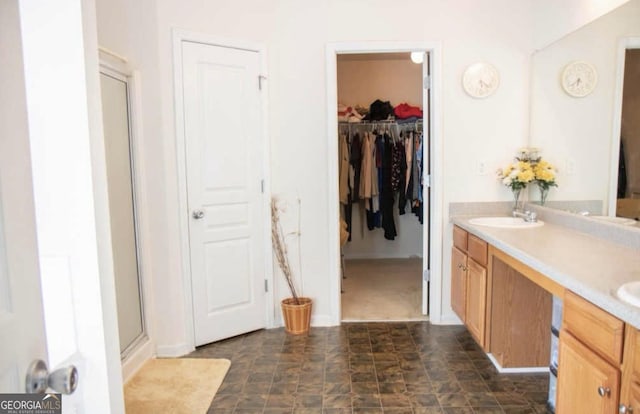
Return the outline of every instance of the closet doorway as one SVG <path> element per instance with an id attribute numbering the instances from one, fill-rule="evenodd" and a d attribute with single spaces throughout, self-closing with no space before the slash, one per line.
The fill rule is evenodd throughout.
<path id="1" fill-rule="evenodd" d="M 382 52 L 336 53 L 337 121 L 338 149 L 337 153 L 339 214 L 341 225 L 340 254 L 341 293 L 340 297 L 341 321 L 390 321 L 427 320 L 430 291 L 430 187 L 431 167 L 430 88 L 430 52 L 422 49 L 412 55 L 411 50 Z"/>

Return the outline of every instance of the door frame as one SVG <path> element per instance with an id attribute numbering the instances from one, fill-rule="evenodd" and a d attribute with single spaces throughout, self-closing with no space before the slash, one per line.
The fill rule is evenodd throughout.
<path id="1" fill-rule="evenodd" d="M 255 52 L 260 55 L 260 70 L 263 81 L 268 79 L 267 66 L 267 53 L 266 48 L 263 44 L 219 37 L 201 33 L 179 29 L 173 29 L 174 101 L 175 112 L 176 154 L 179 199 L 178 203 L 180 239 L 180 258 L 182 270 L 183 290 L 185 305 L 185 320 L 187 345 L 192 351 L 195 347 L 195 331 L 193 309 L 192 280 L 189 241 L 189 212 L 187 198 L 186 145 L 184 111 L 184 94 L 182 82 L 183 73 L 182 68 L 182 42 L 187 41 L 214 46 L 238 49 Z M 270 146 L 267 115 L 268 111 L 268 82 L 261 82 L 262 88 L 261 100 L 262 136 L 262 162 L 263 188 L 262 213 L 264 220 L 263 232 L 264 260 L 264 277 L 270 289 L 265 295 L 265 321 L 267 329 L 274 326 L 273 271 L 271 236 L 270 201 L 271 188 L 270 181 Z"/>
<path id="2" fill-rule="evenodd" d="M 331 323 L 338 326 L 341 322 L 341 286 L 339 230 L 338 163 L 337 105 L 337 54 L 378 53 L 421 51 L 429 54 L 431 100 L 429 108 L 429 122 L 423 125 L 429 125 L 431 135 L 430 168 L 430 183 L 428 187 L 431 203 L 429 207 L 429 232 L 423 232 L 423 273 L 424 271 L 424 258 L 428 259 L 430 272 L 429 313 L 432 323 L 442 323 L 442 242 L 443 181 L 442 172 L 443 153 L 441 129 L 442 105 L 441 42 L 432 41 L 417 42 L 348 42 L 328 43 L 326 49 L 326 67 L 328 163 L 328 188 L 327 223 L 335 223 L 328 227 L 329 245 L 329 266 Z M 423 104 L 426 99 L 423 92 Z M 425 285 L 425 274 L 422 279 Z"/>
<path id="3" fill-rule="evenodd" d="M 138 278 L 140 286 L 140 298 L 142 310 L 143 330 L 142 334 L 121 354 L 123 378 L 126 382 L 142 365 L 146 361 L 154 356 L 155 346 L 153 331 L 152 298 L 153 298 L 152 281 L 145 269 L 149 268 L 150 258 L 147 241 L 150 235 L 145 214 L 140 213 L 149 210 L 149 206 L 144 185 L 142 185 L 145 175 L 143 145 L 140 138 L 144 137 L 142 126 L 142 106 L 140 86 L 140 73 L 136 70 L 131 70 L 126 59 L 103 48 L 98 50 L 108 56 L 100 57 L 99 72 L 127 83 L 127 108 L 128 112 L 130 161 L 132 177 L 134 219 L 138 273 Z"/>

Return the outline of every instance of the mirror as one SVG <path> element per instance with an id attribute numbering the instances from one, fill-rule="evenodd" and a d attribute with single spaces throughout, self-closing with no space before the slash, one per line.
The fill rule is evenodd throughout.
<path id="1" fill-rule="evenodd" d="M 532 56 L 530 146 L 541 149 L 540 155 L 558 168 L 557 180 L 559 187 L 551 189 L 549 200 L 594 200 L 602 203 L 603 214 L 616 215 L 617 204 L 625 204 L 617 210 L 624 214 L 640 216 L 640 184 L 634 184 L 640 175 L 640 137 L 640 98 L 638 94 L 638 80 L 637 51 L 640 47 L 640 0 L 631 0 L 625 4 L 575 31 L 537 52 Z M 584 97 L 573 96 L 570 84 L 581 81 L 575 74 L 566 76 L 563 89 L 562 73 L 566 66 L 575 61 L 585 62 L 595 68 L 597 79 L 594 89 Z M 627 188 L 619 194 L 622 202 L 618 203 L 618 166 L 626 174 Z M 622 140 L 625 153 L 624 165 L 619 163 L 621 132 L 625 134 Z M 537 192 L 531 192 L 531 199 L 535 201 Z M 624 71 L 625 59 L 629 67 Z M 623 104 L 623 77 L 625 99 Z"/>

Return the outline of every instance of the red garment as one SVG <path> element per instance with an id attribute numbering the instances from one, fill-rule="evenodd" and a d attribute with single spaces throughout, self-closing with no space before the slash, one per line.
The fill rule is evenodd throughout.
<path id="1" fill-rule="evenodd" d="M 401 103 L 394 108 L 394 113 L 397 119 L 405 119 L 413 117 L 417 117 L 422 118 L 423 116 L 423 111 L 418 107 L 411 106 L 406 103 Z"/>

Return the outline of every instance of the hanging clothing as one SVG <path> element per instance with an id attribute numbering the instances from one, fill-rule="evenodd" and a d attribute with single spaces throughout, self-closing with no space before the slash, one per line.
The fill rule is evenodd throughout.
<path id="1" fill-rule="evenodd" d="M 339 139 L 339 200 L 341 204 L 348 204 L 349 182 L 349 157 L 348 138 L 347 134 L 342 134 Z"/>
<path id="2" fill-rule="evenodd" d="M 405 215 L 407 208 L 417 215 L 422 224 L 422 196 L 421 192 L 423 156 L 422 151 L 422 136 L 414 131 L 397 132 L 407 127 L 398 128 L 395 124 L 380 123 L 380 127 L 388 132 L 355 132 L 362 128 L 349 125 L 347 134 L 343 129 L 339 136 L 338 154 L 339 158 L 338 173 L 339 195 L 342 214 L 350 241 L 354 230 L 352 221 L 354 204 L 360 218 L 360 231 L 364 237 L 365 225 L 370 232 L 382 227 L 385 240 L 394 240 L 398 235 L 394 214 Z M 396 199 L 398 203 L 398 213 L 394 210 Z"/>
<path id="3" fill-rule="evenodd" d="M 412 172 L 411 167 L 412 167 L 413 143 L 413 132 L 409 132 L 404 139 L 405 152 L 406 164 L 407 168 L 405 174 L 405 184 L 404 191 L 406 195 L 409 185 Z"/>
<path id="4" fill-rule="evenodd" d="M 355 201 L 359 200 L 360 179 L 361 169 L 361 140 L 359 134 L 356 133 L 352 138 L 350 148 L 350 163 L 353 173 L 351 201 Z"/>
<path id="5" fill-rule="evenodd" d="M 359 193 L 361 198 L 365 199 L 365 201 L 374 199 L 374 197 L 378 195 L 378 183 L 377 170 L 375 166 L 376 148 L 373 136 L 369 133 L 365 133 L 362 143 L 362 160 L 361 169 L 360 188 Z M 367 202 L 365 205 L 367 209 L 372 209 L 374 204 Z"/>
<path id="6" fill-rule="evenodd" d="M 394 194 L 392 182 L 393 158 L 394 151 L 391 138 L 388 134 L 384 134 L 383 138 L 384 142 L 384 151 L 382 159 L 382 171 L 383 179 L 381 199 L 382 226 L 384 230 L 384 237 L 388 240 L 394 240 L 397 235 L 397 232 L 393 216 Z"/>

